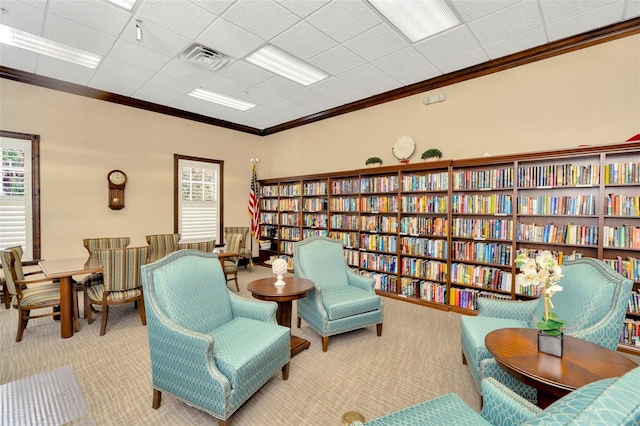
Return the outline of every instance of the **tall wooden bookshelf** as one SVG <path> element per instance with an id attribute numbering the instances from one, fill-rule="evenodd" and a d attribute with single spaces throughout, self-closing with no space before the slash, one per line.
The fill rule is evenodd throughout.
<path id="1" fill-rule="evenodd" d="M 264 265 L 273 257 L 284 257 L 291 263 L 294 242 L 316 235 L 326 235 L 343 241 L 347 263 L 362 273 L 375 276 L 379 294 L 439 309 L 476 315 L 478 297 L 487 297 L 510 300 L 526 300 L 538 297 L 530 287 L 517 287 L 515 277 L 517 271 L 513 261 L 518 250 L 551 250 L 566 260 L 583 256 L 603 259 L 622 274 L 634 280 L 634 293 L 625 324 L 628 343 L 621 343 L 618 349 L 640 355 L 640 199 L 640 141 L 621 144 L 583 147 L 503 156 L 462 159 L 369 168 L 333 173 L 260 180 L 260 221 L 262 241 L 259 260 Z"/>

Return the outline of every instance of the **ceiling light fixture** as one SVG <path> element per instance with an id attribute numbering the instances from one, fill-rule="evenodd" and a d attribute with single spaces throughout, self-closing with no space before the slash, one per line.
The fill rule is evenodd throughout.
<path id="1" fill-rule="evenodd" d="M 413 42 L 418 41 L 427 37 L 458 25 L 459 21 L 455 14 L 444 0 L 397 1 L 379 0 L 368 0 L 370 3 L 407 37 Z"/>
<path id="2" fill-rule="evenodd" d="M 307 86 L 329 77 L 329 75 L 281 51 L 270 45 L 267 45 L 246 58 L 246 60 L 252 63 L 305 86 Z"/>
<path id="3" fill-rule="evenodd" d="M 116 5 L 126 9 L 128 10 L 132 10 L 137 0 L 106 0 L 109 2 Z"/>
<path id="4" fill-rule="evenodd" d="M 138 42 L 141 41 L 142 37 L 142 33 L 140 25 L 142 20 L 136 19 L 136 39 Z"/>
<path id="5" fill-rule="evenodd" d="M 198 88 L 189 93 L 188 95 L 194 97 L 207 101 L 229 107 L 244 111 L 252 108 L 258 105 L 235 98 L 229 96 L 216 93 L 206 90 Z"/>
<path id="6" fill-rule="evenodd" d="M 0 24 L 0 43 L 23 49 L 73 63 L 90 68 L 95 69 L 102 58 L 102 56 L 47 39 L 43 37 Z"/>

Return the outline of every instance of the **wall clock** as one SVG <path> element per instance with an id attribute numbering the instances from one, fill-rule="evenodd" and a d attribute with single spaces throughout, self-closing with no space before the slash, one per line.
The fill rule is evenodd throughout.
<path id="1" fill-rule="evenodd" d="M 127 176 L 123 171 L 117 170 L 113 170 L 108 173 L 109 199 L 108 207 L 114 210 L 119 210 L 125 207 L 124 202 L 124 193 L 125 187 L 127 180 Z"/>
<path id="2" fill-rule="evenodd" d="M 401 164 L 406 164 L 409 162 L 408 159 L 413 153 L 415 150 L 415 143 L 413 139 L 409 136 L 402 136 L 397 139 L 392 148 L 392 152 L 395 157 L 400 160 Z"/>

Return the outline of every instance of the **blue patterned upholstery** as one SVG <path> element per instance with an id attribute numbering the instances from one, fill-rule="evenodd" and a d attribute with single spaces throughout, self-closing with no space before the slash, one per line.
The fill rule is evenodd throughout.
<path id="1" fill-rule="evenodd" d="M 147 308 L 148 330 L 154 398 L 153 407 L 159 409 L 161 393 L 168 393 L 188 404 L 204 411 L 224 422 L 278 370 L 282 368 L 283 380 L 287 379 L 290 356 L 290 329 L 277 324 L 275 316 L 277 303 L 246 299 L 235 295 L 227 288 L 224 273 L 216 254 L 190 250 L 180 250 L 141 268 L 145 302 Z"/>
<path id="2" fill-rule="evenodd" d="M 378 336 L 382 335 L 383 307 L 381 299 L 374 291 L 375 281 L 371 278 L 354 273 L 348 266 L 344 258 L 342 244 L 339 240 L 319 236 L 309 238 L 295 244 L 294 249 L 294 275 L 314 281 L 314 289 L 304 298 L 297 301 L 298 326 L 303 318 L 314 330 L 322 336 L 323 351 L 327 350 L 329 336 L 338 334 L 376 324 Z"/>
<path id="3" fill-rule="evenodd" d="M 481 413 L 476 413 L 455 394 L 448 394 L 395 412 L 366 423 L 367 426 L 452 425 L 470 426 L 475 425 L 513 426 L 517 425 L 538 426 L 569 425 L 600 425 L 635 426 L 640 425 L 640 393 L 637 388 L 640 381 L 640 366 L 616 379 L 607 379 L 591 383 L 565 396 L 542 411 L 493 378 L 484 379 L 481 383 L 484 402 Z"/>
<path id="4" fill-rule="evenodd" d="M 553 296 L 554 312 L 568 321 L 565 334 L 586 340 L 612 350 L 616 350 L 621 326 L 625 315 L 632 286 L 632 281 L 623 277 L 599 259 L 585 258 L 568 262 L 563 265 L 562 291 Z M 511 386 L 520 395 L 535 401 L 535 391 L 530 387 L 516 380 L 509 379 L 507 374 L 501 371 L 484 345 L 485 335 L 494 330 L 504 328 L 535 328 L 535 318 L 541 318 L 544 306 L 543 299 L 528 301 L 509 301 L 481 298 L 478 302 L 479 312 L 477 317 L 465 316 L 461 317 L 461 344 L 463 355 L 468 364 L 479 391 L 481 392 L 481 380 L 489 376 Z"/>

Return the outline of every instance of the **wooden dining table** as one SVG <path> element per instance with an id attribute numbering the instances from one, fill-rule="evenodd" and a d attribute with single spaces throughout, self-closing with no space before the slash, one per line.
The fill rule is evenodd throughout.
<path id="1" fill-rule="evenodd" d="M 96 272 L 101 272 L 103 268 L 97 259 L 82 257 L 73 258 L 54 260 L 43 260 L 38 263 L 41 270 L 46 277 L 52 279 L 58 279 L 60 283 L 60 306 L 61 338 L 67 338 L 72 337 L 74 333 L 73 322 L 73 275 L 84 275 Z"/>

